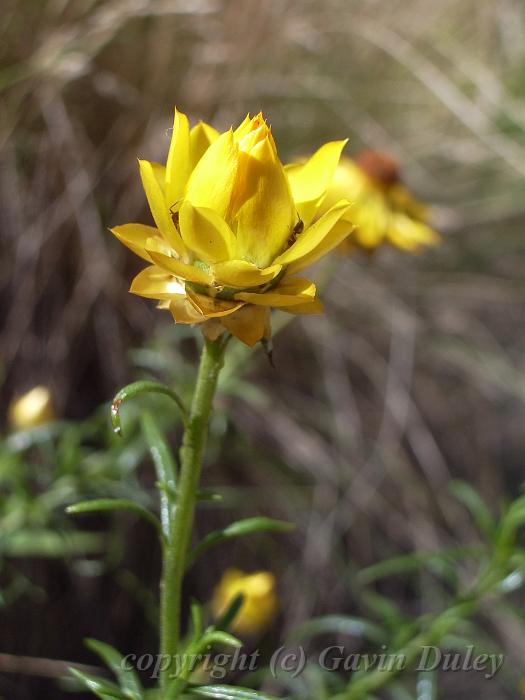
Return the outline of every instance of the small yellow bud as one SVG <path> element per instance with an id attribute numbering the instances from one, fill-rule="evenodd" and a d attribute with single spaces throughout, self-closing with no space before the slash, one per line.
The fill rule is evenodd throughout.
<path id="1" fill-rule="evenodd" d="M 25 394 L 11 402 L 8 412 L 8 420 L 11 427 L 18 430 L 32 428 L 46 423 L 55 419 L 52 403 L 51 394 L 48 388 L 44 386 L 36 386 Z"/>
<path id="2" fill-rule="evenodd" d="M 275 588 L 275 578 L 271 572 L 261 571 L 247 574 L 240 570 L 231 568 L 226 571 L 214 591 L 212 602 L 212 609 L 215 617 L 220 617 L 240 592 L 244 597 L 242 605 L 232 624 L 232 630 L 241 634 L 254 634 L 261 633 L 271 625 L 278 611 L 278 600 Z"/>

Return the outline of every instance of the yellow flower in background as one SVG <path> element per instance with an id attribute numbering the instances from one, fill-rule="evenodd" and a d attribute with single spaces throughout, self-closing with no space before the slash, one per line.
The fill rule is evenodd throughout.
<path id="1" fill-rule="evenodd" d="M 272 307 L 296 314 L 320 314 L 322 307 L 316 296 L 316 287 L 309 279 L 293 276 L 338 245 L 349 233 L 348 227 L 336 226 L 350 206 L 346 200 L 336 201 L 318 217 L 318 212 L 336 169 L 345 141 L 330 142 L 321 147 L 304 165 L 293 165 L 285 169 L 279 159 L 272 134 L 262 115 L 247 116 L 239 127 L 220 134 L 207 124 L 201 123 L 190 130 L 187 117 L 176 110 L 172 136 L 166 166 L 144 160 L 139 161 L 141 177 L 156 228 L 137 223 L 115 227 L 112 231 L 118 239 L 150 264 L 133 281 L 130 291 L 138 295 L 159 300 L 161 308 L 169 308 L 176 323 L 201 324 L 207 337 L 215 338 L 225 329 L 250 346 L 270 336 L 269 314 Z"/>
<path id="2" fill-rule="evenodd" d="M 275 577 L 269 572 L 263 571 L 247 574 L 240 570 L 232 568 L 226 571 L 214 591 L 212 602 L 212 609 L 215 617 L 220 617 L 239 594 L 243 593 L 243 603 L 231 626 L 233 631 L 243 634 L 254 634 L 261 633 L 271 625 L 274 620 L 278 610 L 278 599 L 275 590 Z"/>
<path id="3" fill-rule="evenodd" d="M 427 208 L 413 197 L 409 190 L 402 184 L 397 163 L 387 155 L 372 151 L 365 151 L 355 161 L 344 157 L 338 166 L 330 188 L 323 204 L 322 211 L 344 196 L 354 204 L 350 211 L 344 215 L 344 220 L 356 226 L 347 247 L 357 246 L 370 251 L 385 243 L 408 252 L 416 252 L 422 247 L 439 243 L 441 237 L 427 225 Z"/>
<path id="4" fill-rule="evenodd" d="M 28 392 L 20 397 L 12 401 L 8 410 L 8 421 L 10 426 L 14 429 L 27 429 L 39 426 L 55 419 L 55 415 L 53 410 L 51 394 L 48 388 L 44 386 L 36 386 Z"/>

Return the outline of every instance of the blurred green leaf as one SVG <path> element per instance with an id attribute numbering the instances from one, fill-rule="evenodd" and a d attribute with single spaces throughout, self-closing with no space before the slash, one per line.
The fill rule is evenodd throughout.
<path id="1" fill-rule="evenodd" d="M 209 533 L 190 553 L 188 559 L 188 567 L 192 565 L 199 556 L 213 545 L 231 539 L 265 531 L 284 532 L 288 532 L 294 529 L 294 524 L 265 517 L 253 517 L 234 522 L 223 529 Z"/>
<path id="2" fill-rule="evenodd" d="M 70 668 L 69 671 L 80 683 L 84 687 L 102 700 L 109 700 L 115 698 L 119 700 L 129 700 L 130 695 L 125 695 L 123 691 L 117 686 L 110 682 L 80 671 L 74 668 Z"/>
<path id="3" fill-rule="evenodd" d="M 483 547 L 478 546 L 474 547 L 458 547 L 448 548 L 437 552 L 423 553 L 411 553 L 398 556 L 379 562 L 359 571 L 358 576 L 360 583 L 368 584 L 386 577 L 404 574 L 405 575 L 412 572 L 419 572 L 423 569 L 427 569 L 437 576 L 453 584 L 457 582 L 457 562 L 467 555 L 478 555 L 484 551 Z"/>
<path id="4" fill-rule="evenodd" d="M 162 542 L 164 537 L 160 523 L 156 517 L 149 510 L 133 501 L 125 499 L 96 499 L 94 500 L 81 502 L 71 505 L 66 508 L 66 513 L 76 515 L 98 512 L 117 511 L 124 511 L 131 512 L 139 516 L 154 526 Z"/>
<path id="5" fill-rule="evenodd" d="M 5 555 L 13 557 L 47 557 L 51 558 L 98 553 L 104 549 L 104 537 L 96 533 L 80 532 L 61 532 L 43 529 L 36 530 L 30 529 L 21 529 L 10 534 L 0 541 L 0 547 Z"/>
<path id="6" fill-rule="evenodd" d="M 362 618 L 343 615 L 328 615 L 309 620 L 298 627 L 293 633 L 293 639 L 303 639 L 326 633 L 333 634 L 341 634 L 365 638 L 378 643 L 382 643 L 387 639 L 384 631 L 380 626 Z"/>
<path id="7" fill-rule="evenodd" d="M 467 507 L 480 531 L 484 533 L 487 537 L 492 538 L 496 527 L 496 523 L 494 518 L 488 507 L 479 494 L 471 485 L 463 481 L 457 480 L 451 482 L 450 489 L 454 496 L 459 500 Z"/>
<path id="8" fill-rule="evenodd" d="M 136 673 L 133 669 L 126 669 L 123 664 L 124 658 L 121 653 L 111 646 L 107 644 L 94 639 L 86 639 L 86 646 L 101 658 L 118 679 L 121 688 L 125 693 L 125 697 L 131 700 L 141 700 L 143 690 Z"/>
<path id="9" fill-rule="evenodd" d="M 186 694 L 208 698 L 214 698 L 218 700 L 278 700 L 273 696 L 246 688 L 224 685 L 208 685 L 206 686 L 198 686 L 190 687 L 186 690 Z"/>

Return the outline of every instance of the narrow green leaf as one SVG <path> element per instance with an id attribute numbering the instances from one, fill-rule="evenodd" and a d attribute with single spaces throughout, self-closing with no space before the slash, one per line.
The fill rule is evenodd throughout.
<path id="1" fill-rule="evenodd" d="M 380 626 L 361 618 L 357 617 L 342 615 L 328 615 L 309 620 L 298 627 L 293 634 L 293 639 L 303 639 L 326 633 L 341 634 L 364 638 L 379 643 L 384 642 L 386 637 L 385 633 Z"/>
<path id="2" fill-rule="evenodd" d="M 192 639 L 194 643 L 202 636 L 203 628 L 203 617 L 202 608 L 198 601 L 192 599 L 190 606 L 190 611 L 192 623 Z"/>
<path id="3" fill-rule="evenodd" d="M 171 509 L 173 500 L 170 496 L 170 490 L 175 490 L 176 484 L 176 467 L 172 452 L 169 445 L 161 431 L 157 425 L 153 417 L 149 412 L 145 412 L 142 416 L 141 422 L 142 430 L 154 464 L 159 485 L 160 483 L 166 488 L 159 488 L 160 502 L 160 510 L 162 529 L 166 538 L 169 539 Z"/>
<path id="4" fill-rule="evenodd" d="M 119 391 L 115 396 L 111 405 L 111 421 L 115 433 L 120 435 L 122 431 L 120 416 L 120 409 L 123 402 L 142 394 L 147 393 L 160 393 L 165 395 L 172 399 L 176 404 L 181 414 L 184 423 L 187 424 L 188 414 L 188 410 L 183 400 L 178 393 L 162 383 L 151 381 L 138 381 L 128 385 Z"/>
<path id="5" fill-rule="evenodd" d="M 96 512 L 115 511 L 124 511 L 131 512 L 141 517 L 155 527 L 161 541 L 164 541 L 164 537 L 160 523 L 154 514 L 144 507 L 128 499 L 97 499 L 76 503 L 66 508 L 66 513 L 76 515 Z"/>
<path id="6" fill-rule="evenodd" d="M 525 523 L 525 496 L 521 496 L 510 504 L 508 511 L 502 519 L 501 525 L 503 530 L 509 533 L 513 533 L 516 529 Z"/>
<path id="7" fill-rule="evenodd" d="M 492 538 L 496 527 L 496 523 L 494 518 L 488 507 L 479 494 L 471 485 L 463 481 L 455 480 L 450 484 L 450 489 L 454 496 L 466 506 L 480 531 L 490 538 Z"/>
<path id="8" fill-rule="evenodd" d="M 456 580 L 457 562 L 467 556 L 478 556 L 485 551 L 485 546 L 459 546 L 445 549 L 437 552 L 404 554 L 384 560 L 365 568 L 358 572 L 358 578 L 361 584 L 367 584 L 386 577 L 415 572 L 419 573 L 423 568 L 452 583 Z"/>
<path id="9" fill-rule="evenodd" d="M 214 629 L 227 629 L 233 621 L 242 606 L 244 601 L 244 597 L 242 593 L 238 593 L 233 599 L 223 614 L 219 618 L 214 625 Z"/>
<path id="10" fill-rule="evenodd" d="M 225 685 L 209 685 L 207 686 L 197 686 L 189 687 L 186 692 L 189 694 L 207 698 L 214 698 L 218 700 L 278 700 L 273 696 L 247 688 L 236 687 Z"/>
<path id="11" fill-rule="evenodd" d="M 212 546 L 220 542 L 239 537 L 265 531 L 286 532 L 294 529 L 294 524 L 265 517 L 254 517 L 235 522 L 221 530 L 215 531 L 208 534 L 204 538 L 190 553 L 188 559 L 188 567 L 192 565 L 198 557 Z"/>
<path id="12" fill-rule="evenodd" d="M 205 635 L 206 644 L 221 644 L 225 646 L 230 646 L 235 648 L 239 648 L 243 645 L 242 641 L 230 634 L 226 632 L 219 630 L 214 630 Z"/>
<path id="13" fill-rule="evenodd" d="M 142 696 L 143 690 L 137 675 L 134 669 L 125 668 L 124 663 L 124 658 L 118 650 L 109 645 L 94 639 L 87 639 L 85 643 L 87 647 L 101 658 L 118 679 L 121 688 L 125 693 L 124 697 L 134 700 L 141 700 Z"/>
<path id="14" fill-rule="evenodd" d="M 104 540 L 98 533 L 84 532 L 60 532 L 44 529 L 28 528 L 16 531 L 5 536 L 2 542 L 2 553 L 12 557 L 44 557 L 49 558 L 93 554 L 103 551 L 104 547 Z"/>
<path id="15" fill-rule="evenodd" d="M 74 668 L 69 668 L 69 672 L 87 689 L 95 695 L 103 700 L 106 700 L 116 698 L 119 700 L 129 700 L 129 696 L 127 697 L 119 687 L 110 682 L 80 671 Z"/>

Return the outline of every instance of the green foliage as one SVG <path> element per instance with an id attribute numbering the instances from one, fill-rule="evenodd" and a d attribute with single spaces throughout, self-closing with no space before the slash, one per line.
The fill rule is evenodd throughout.
<path id="1" fill-rule="evenodd" d="M 254 517 L 237 521 L 220 530 L 209 533 L 194 549 L 189 555 L 188 560 L 188 566 L 191 566 L 197 558 L 214 545 L 228 540 L 253 534 L 260 532 L 288 532 L 294 529 L 294 524 L 265 517 Z"/>
<path id="2" fill-rule="evenodd" d="M 161 383 L 147 380 L 141 380 L 128 385 L 120 390 L 115 396 L 111 405 L 111 420 L 115 434 L 121 435 L 122 429 L 120 415 L 120 410 L 123 403 L 137 396 L 144 394 L 158 393 L 166 395 L 174 401 L 180 413 L 184 423 L 188 418 L 188 410 L 183 400 L 176 391 Z"/>

